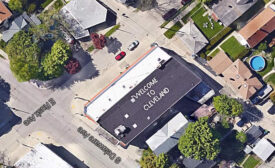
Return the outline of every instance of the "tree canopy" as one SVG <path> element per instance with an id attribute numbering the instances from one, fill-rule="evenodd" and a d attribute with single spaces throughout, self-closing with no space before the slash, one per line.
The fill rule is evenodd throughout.
<path id="1" fill-rule="evenodd" d="M 46 55 L 42 62 L 43 69 L 45 76 L 52 78 L 60 76 L 64 71 L 64 66 L 71 55 L 71 51 L 69 45 L 68 45 L 61 40 L 57 40 L 59 41 L 56 41 L 51 49 L 51 52 L 47 54 Z"/>
<path id="2" fill-rule="evenodd" d="M 141 168 L 168 168 L 169 166 L 169 160 L 167 155 L 163 153 L 162 153 L 158 156 L 157 156 L 149 149 L 145 150 L 144 149 L 142 156 L 141 161 L 140 159 L 140 164 Z"/>
<path id="3" fill-rule="evenodd" d="M 193 123 L 190 123 L 186 129 L 185 133 L 183 134 L 179 140 L 178 147 L 178 148 L 182 154 L 186 157 L 190 157 L 195 159 L 198 160 L 206 159 L 210 160 L 214 160 L 217 156 L 220 151 L 219 142 L 219 140 L 215 138 L 214 137 L 213 133 L 207 122 L 208 118 L 206 117 L 202 117 L 204 118 L 201 118 L 197 121 Z"/>
<path id="4" fill-rule="evenodd" d="M 242 132 L 238 132 L 236 136 L 236 139 L 240 141 L 241 143 L 245 143 L 247 141 L 247 137 L 245 133 L 241 131 Z"/>
<path id="5" fill-rule="evenodd" d="M 138 3 L 138 9 L 145 11 L 145 10 L 149 10 L 155 7 L 157 3 L 157 1 L 155 0 L 142 0 L 138 1 L 139 5 Z"/>
<path id="6" fill-rule="evenodd" d="M 39 60 L 38 56 L 40 52 L 40 50 L 37 44 L 33 42 L 30 34 L 23 31 L 19 31 L 21 32 L 16 33 L 10 41 L 6 47 L 6 51 L 9 57 L 11 70 L 17 79 L 17 80 L 21 82 L 26 81 L 37 78 L 39 74 Z"/>
<path id="7" fill-rule="evenodd" d="M 216 110 L 221 114 L 229 116 L 239 116 L 243 111 L 243 105 L 236 100 L 237 99 L 230 98 L 225 95 L 221 95 L 213 98 L 213 104 Z"/>
<path id="8" fill-rule="evenodd" d="M 11 0 L 8 2 L 8 6 L 11 10 L 20 12 L 23 11 L 23 4 L 21 0 Z"/>

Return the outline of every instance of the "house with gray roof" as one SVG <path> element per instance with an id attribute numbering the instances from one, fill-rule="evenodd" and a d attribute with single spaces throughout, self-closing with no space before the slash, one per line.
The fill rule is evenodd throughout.
<path id="1" fill-rule="evenodd" d="M 256 0 L 221 0 L 217 2 L 219 3 L 213 5 L 212 7 L 213 13 L 212 15 L 215 21 L 220 20 L 223 24 L 224 26 L 228 26 L 230 25 L 237 19 L 241 16 L 258 1 Z"/>
<path id="2" fill-rule="evenodd" d="M 60 11 L 61 17 L 62 15 L 64 19 L 69 26 L 68 27 L 72 30 L 70 30 L 75 38 L 78 39 L 88 36 L 89 36 L 89 32 L 88 29 L 92 27 L 100 24 L 105 22 L 107 18 L 107 14 L 108 10 L 96 0 L 71 0 L 70 2 L 63 7 Z"/>
<path id="3" fill-rule="evenodd" d="M 179 139 L 185 131 L 185 130 L 188 125 L 188 120 L 180 113 L 179 113 L 174 117 L 165 125 L 147 140 L 146 142 L 155 154 L 158 155 L 162 153 L 166 153 L 172 149 L 172 148 L 178 144 L 178 141 Z"/>
<path id="4" fill-rule="evenodd" d="M 28 24 L 26 20 L 24 19 L 22 15 L 14 19 L 12 23 L 11 24 L 11 25 L 8 30 L 4 31 L 3 30 L 2 36 L 3 34 L 2 39 L 6 42 L 8 42 L 13 36 L 15 34 L 25 28 Z"/>
<path id="5" fill-rule="evenodd" d="M 205 37 L 196 26 L 192 21 L 190 21 L 182 27 L 177 33 L 178 35 L 185 45 L 190 50 L 191 54 L 196 54 L 201 50 L 208 44 L 208 40 Z"/>

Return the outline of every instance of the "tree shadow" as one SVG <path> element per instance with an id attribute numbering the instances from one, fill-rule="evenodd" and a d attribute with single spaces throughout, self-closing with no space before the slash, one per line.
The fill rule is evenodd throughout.
<path id="1" fill-rule="evenodd" d="M 121 50 L 122 44 L 117 38 L 109 37 L 110 38 L 106 38 L 107 43 L 106 41 L 107 52 L 110 53 L 116 54 L 117 52 Z"/>
<path id="2" fill-rule="evenodd" d="M 5 81 L 5 80 L 0 77 L 0 102 L 3 102 L 4 103 L 9 101 L 10 99 L 10 85 L 6 82 Z"/>
<path id="3" fill-rule="evenodd" d="M 74 84 L 79 82 L 84 81 L 88 79 L 91 79 L 98 76 L 99 73 L 92 61 L 92 59 L 90 55 L 80 47 L 81 48 L 77 51 L 74 51 L 73 53 L 73 57 L 77 59 L 79 62 L 81 66 L 81 70 L 78 73 L 74 74 L 70 74 L 65 71 L 63 75 L 57 78 L 47 81 L 35 81 L 36 85 L 40 86 L 43 88 L 51 89 L 53 90 L 69 88 Z"/>
<path id="4" fill-rule="evenodd" d="M 46 146 L 56 154 L 69 164 L 75 168 L 90 168 L 84 163 L 85 162 L 80 160 L 70 152 L 67 150 L 62 146 L 56 146 L 52 144 L 45 144 L 45 146 Z"/>
<path id="5" fill-rule="evenodd" d="M 0 113 L 0 137 L 5 134 L 9 132 L 16 124 L 20 124 L 22 121 L 22 119 L 14 114 L 8 106 L 2 102 L 0 102 L 0 110 L 1 108 Z"/>
<path id="6" fill-rule="evenodd" d="M 249 103 L 247 103 L 241 100 L 238 101 L 241 102 L 243 105 L 244 111 L 242 115 L 242 116 L 246 118 L 246 122 L 256 122 L 261 121 L 261 120 L 263 117 L 263 113 L 253 105 Z"/>

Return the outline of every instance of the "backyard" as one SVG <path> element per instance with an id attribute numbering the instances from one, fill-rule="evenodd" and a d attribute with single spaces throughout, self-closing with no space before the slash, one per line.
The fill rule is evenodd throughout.
<path id="1" fill-rule="evenodd" d="M 271 86 L 272 84 L 274 88 L 275 86 L 275 73 L 274 73 L 270 75 L 265 78 L 264 81 L 271 84 Z"/>
<path id="2" fill-rule="evenodd" d="M 250 155 L 245 161 L 243 164 L 243 168 L 254 168 L 261 162 L 259 161 L 261 160 L 257 159 L 251 155 Z"/>
<path id="3" fill-rule="evenodd" d="M 237 39 L 233 36 L 231 37 L 222 44 L 221 43 L 221 48 L 228 54 L 233 61 L 237 60 L 238 58 L 242 59 L 241 58 L 246 55 L 239 56 L 242 54 L 248 51 L 247 50 L 247 49 L 238 42 Z"/>
<path id="4" fill-rule="evenodd" d="M 266 67 L 263 71 L 257 72 L 259 75 L 263 76 L 267 74 L 267 73 L 271 71 L 274 66 L 275 51 L 275 47 L 273 47 L 271 53 L 271 58 L 270 59 L 266 59 Z"/>
<path id="5" fill-rule="evenodd" d="M 198 10 L 197 11 L 192 17 L 191 15 L 192 20 L 194 21 L 197 26 L 204 34 L 209 40 L 213 37 L 219 32 L 223 29 L 223 26 L 221 25 L 217 22 L 212 19 L 207 15 L 204 15 L 204 14 L 206 11 L 206 9 L 202 7 Z M 212 28 L 211 23 L 213 23 L 213 27 Z"/>

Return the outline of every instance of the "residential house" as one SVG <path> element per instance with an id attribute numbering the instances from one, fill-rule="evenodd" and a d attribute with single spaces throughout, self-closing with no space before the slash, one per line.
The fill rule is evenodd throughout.
<path id="1" fill-rule="evenodd" d="M 182 27 L 177 33 L 180 38 L 191 53 L 192 54 L 196 54 L 204 48 L 208 43 L 208 41 L 196 26 L 192 21 L 190 21 Z"/>
<path id="2" fill-rule="evenodd" d="M 157 155 L 161 154 L 162 153 L 166 153 L 169 151 L 178 144 L 178 141 L 185 131 L 185 130 L 188 125 L 188 120 L 180 113 L 179 113 L 174 117 L 165 125 L 160 129 L 146 141 L 152 151 Z"/>
<path id="3" fill-rule="evenodd" d="M 248 44 L 251 48 L 253 48 L 257 45 L 266 37 L 275 30 L 275 5 L 273 4 L 266 8 L 249 22 L 249 23 L 240 30 L 239 33 L 243 39 L 242 40 L 244 44 Z"/>
<path id="4" fill-rule="evenodd" d="M 217 21 L 218 20 L 220 20 L 223 24 L 224 26 L 228 26 L 230 25 L 237 19 L 241 16 L 257 2 L 257 0 L 221 0 L 216 2 L 218 3 L 212 6 L 213 13 L 212 14 L 213 19 Z"/>
<path id="5" fill-rule="evenodd" d="M 232 61 L 227 57 L 225 53 L 218 53 L 215 57 L 208 62 L 209 66 L 218 74 L 221 74 L 224 78 L 225 81 L 231 84 L 231 85 L 239 95 L 243 99 L 247 100 L 253 95 L 260 89 L 264 86 L 262 84 L 255 76 L 254 78 L 252 74 L 248 67 L 239 59 L 232 63 Z"/>
<path id="6" fill-rule="evenodd" d="M 0 1 L 0 24 L 2 24 L 5 20 L 9 19 L 12 15 L 12 14 L 9 9 L 8 9 L 2 1 Z"/>
<path id="7" fill-rule="evenodd" d="M 28 24 L 22 15 L 20 15 L 20 16 L 16 18 L 12 21 L 11 25 L 8 30 L 2 32 L 2 36 L 3 34 L 2 39 L 6 42 L 8 42 L 13 36 L 15 34 L 25 28 Z"/>
<path id="8" fill-rule="evenodd" d="M 204 117 L 210 117 L 216 112 L 215 108 L 211 105 L 212 106 L 206 106 L 208 105 L 204 104 L 199 108 L 195 111 L 195 112 L 191 114 L 191 116 L 196 118 L 197 119 Z"/>
<path id="9" fill-rule="evenodd" d="M 60 13 L 63 18 L 68 25 L 69 25 L 68 28 L 74 37 L 74 38 L 79 39 L 89 36 L 89 31 L 88 29 L 103 23 L 106 21 L 107 17 L 107 9 L 101 4 L 98 1 L 94 0 L 71 0 L 70 2 L 63 7 L 60 11 Z"/>

